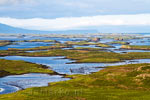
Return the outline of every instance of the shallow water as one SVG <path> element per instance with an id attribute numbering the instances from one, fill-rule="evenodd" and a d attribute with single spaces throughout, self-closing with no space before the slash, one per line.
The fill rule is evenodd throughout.
<path id="1" fill-rule="evenodd" d="M 120 65 L 130 64 L 145 63 L 150 63 L 150 59 L 143 59 L 131 60 L 127 60 L 123 62 L 113 63 L 71 63 L 76 61 L 68 59 L 64 59 L 64 57 L 31 57 L 13 56 L 7 56 L 5 57 L 0 57 L 0 59 L 17 60 L 22 60 L 34 63 L 41 64 L 49 66 L 49 68 L 59 73 L 64 74 L 88 74 L 92 72 L 96 72 L 104 68 L 100 68 L 102 67 L 111 66 Z M 11 75 L 6 77 L 0 78 L 0 88 L 4 89 L 2 90 L 4 91 L 0 90 L 0 94 L 5 94 L 18 91 L 21 88 L 17 88 L 20 87 L 23 89 L 31 87 L 35 87 L 46 86 L 49 84 L 47 83 L 53 82 L 69 80 L 69 78 L 62 78 L 62 76 L 56 75 L 39 74 L 31 73 L 30 74 L 16 75 Z"/>
<path id="2" fill-rule="evenodd" d="M 8 48 L 17 48 L 17 49 L 32 48 L 42 46 L 49 46 L 55 43 L 51 42 L 14 42 L 14 44 L 9 45 L 0 47 L 0 50 L 8 50 Z M 16 41 L 31 40 L 35 39 L 48 40 L 55 40 L 60 42 L 63 43 L 67 41 L 77 41 L 86 40 L 86 38 L 56 38 L 42 37 L 26 37 L 22 38 L 14 37 L 0 37 L 0 40 L 9 40 Z"/>
<path id="3" fill-rule="evenodd" d="M 49 68 L 59 73 L 64 74 L 88 74 L 92 72 L 96 72 L 104 68 L 97 68 L 100 67 L 104 67 L 118 65 L 132 64 L 143 63 L 150 63 L 150 59 L 141 59 L 131 60 L 127 60 L 123 62 L 111 63 L 74 63 L 75 61 L 76 60 L 64 59 L 66 57 L 31 57 L 15 56 L 8 56 L 4 57 L 0 57 L 0 59 L 15 60 L 21 60 L 34 63 L 45 65 L 50 67 Z"/>
<path id="4" fill-rule="evenodd" d="M 0 57 L 0 59 L 15 60 L 23 60 L 29 62 L 40 64 L 49 66 L 49 68 L 59 73 L 64 74 L 87 74 L 91 72 L 95 72 L 99 70 L 100 69 L 98 69 L 94 67 L 99 67 L 100 65 L 100 63 L 72 63 L 76 61 L 75 60 L 65 59 L 64 58 L 66 57 L 31 57 L 15 56 L 7 56 L 5 57 Z M 82 72 L 78 71 L 79 70 L 81 69 L 79 68 L 84 68 Z M 73 70 L 77 70 L 73 72 L 70 71 Z"/>
<path id="5" fill-rule="evenodd" d="M 121 46 L 123 45 L 119 44 L 114 44 L 110 45 L 116 47 L 114 48 L 106 48 L 109 50 L 113 52 L 120 53 L 124 53 L 127 52 L 125 53 L 132 52 L 150 52 L 150 50 L 135 50 L 121 49 Z M 150 45 L 150 38 L 144 38 L 142 39 L 136 39 L 124 40 L 124 42 L 129 42 L 131 46 L 132 45 Z"/>
<path id="6" fill-rule="evenodd" d="M 1 47 L 0 46 L 0 50 L 8 50 L 8 48 L 14 48 L 21 49 L 28 48 L 32 48 L 42 46 L 50 46 L 55 43 L 48 42 L 50 43 L 46 42 L 17 42 L 14 44 L 9 45 Z"/>
<path id="7" fill-rule="evenodd" d="M 1 78 L 0 79 L 0 87 L 1 89 L 0 94 L 5 94 L 15 92 L 19 90 L 20 89 L 27 89 L 25 88 L 35 87 L 48 86 L 48 83 L 52 82 L 65 81 L 70 79 L 68 78 L 63 78 L 62 76 L 56 75 L 41 74 L 37 73 L 29 73 L 31 74 L 15 75 L 8 76 Z"/>

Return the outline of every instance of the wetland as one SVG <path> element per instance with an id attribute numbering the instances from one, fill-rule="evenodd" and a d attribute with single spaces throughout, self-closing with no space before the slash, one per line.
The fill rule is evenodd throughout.
<path id="1" fill-rule="evenodd" d="M 70 35 L 50 36 L 46 35 L 40 36 L 37 35 L 21 37 L 13 36 L 0 37 L 0 100 L 36 100 L 34 99 L 43 100 L 101 100 L 142 100 L 149 100 L 146 98 L 150 98 L 149 91 L 150 87 L 149 83 L 150 79 L 150 54 L 149 49 L 150 37 L 146 37 L 142 35 L 120 34 L 95 34 L 91 35 L 68 36 Z M 139 98 L 137 94 L 141 94 Z M 90 38 L 93 37 L 94 39 Z M 97 37 L 98 39 L 94 38 Z"/>

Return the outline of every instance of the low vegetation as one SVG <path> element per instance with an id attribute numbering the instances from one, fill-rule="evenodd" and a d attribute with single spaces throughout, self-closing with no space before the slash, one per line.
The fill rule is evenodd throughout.
<path id="1" fill-rule="evenodd" d="M 77 61 L 75 62 L 82 63 L 105 63 L 118 62 L 126 60 L 137 59 L 146 59 L 150 58 L 150 52 L 132 52 L 123 54 L 111 52 L 101 51 L 79 50 L 65 50 L 57 49 L 53 49 L 53 50 L 37 52 L 27 53 L 29 52 L 24 52 L 20 53 L 13 51 L 9 51 L 9 53 L 0 53 L 0 55 L 5 56 L 10 55 L 25 56 L 38 57 L 42 57 L 59 56 L 66 56 L 66 58 L 71 59 L 73 59 Z M 7 52 L 6 50 L 5 52 Z"/>
<path id="2" fill-rule="evenodd" d="M 6 46 L 12 44 L 12 41 L 6 40 L 0 40 L 0 48 L 2 46 Z"/>
<path id="3" fill-rule="evenodd" d="M 118 41 L 127 40 L 134 39 L 138 39 L 142 37 L 137 37 L 138 35 L 137 34 L 135 35 L 131 34 L 133 35 L 129 34 L 105 34 L 107 35 L 103 34 L 103 38 L 108 39 L 113 39 Z"/>
<path id="4" fill-rule="evenodd" d="M 101 43 L 99 43 L 95 46 L 99 47 L 108 48 L 113 48 L 113 46 L 107 44 Z"/>
<path id="5" fill-rule="evenodd" d="M 42 73 L 55 74 L 55 72 L 49 69 L 45 66 L 44 65 L 40 65 L 32 63 L 22 61 L 8 60 L 0 59 L 0 77 L 6 76 L 9 75 L 23 74 L 26 73 Z"/>
<path id="6" fill-rule="evenodd" d="M 107 44 L 101 43 L 90 42 L 86 41 L 75 42 L 71 41 L 68 41 L 64 44 L 71 45 L 78 45 L 83 46 L 90 45 L 94 45 L 98 47 L 102 47 L 106 48 L 113 47 Z"/>
<path id="7" fill-rule="evenodd" d="M 97 48 L 85 47 L 76 47 L 72 49 L 78 50 L 82 50 L 95 51 L 104 50 L 106 50 L 101 48 Z"/>
<path id="8" fill-rule="evenodd" d="M 12 44 L 9 42 L 0 42 L 0 46 L 6 46 Z"/>
<path id="9" fill-rule="evenodd" d="M 32 39 L 34 40 L 30 40 L 18 41 L 21 42 L 58 42 L 55 40 L 46 40 L 36 39 Z"/>
<path id="10" fill-rule="evenodd" d="M 118 44 L 125 45 L 130 44 L 128 42 L 120 41 L 112 41 L 114 42 L 109 42 L 109 44 Z"/>
<path id="11" fill-rule="evenodd" d="M 72 47 L 64 44 L 57 43 L 51 46 L 41 46 L 33 48 L 17 49 L 18 48 L 8 48 L 9 51 L 30 51 L 43 50 L 57 49 L 67 48 Z"/>
<path id="12" fill-rule="evenodd" d="M 70 45 L 82 45 L 80 46 L 87 45 L 95 45 L 97 43 L 94 43 L 86 41 L 75 42 L 73 41 L 68 41 L 66 42 L 65 43 L 65 44 Z"/>
<path id="13" fill-rule="evenodd" d="M 1 50 L 0 51 L 0 56 L 25 56 L 38 57 L 42 57 L 59 56 L 66 56 L 66 58 L 76 60 L 76 62 L 81 63 L 107 63 L 118 62 L 126 60 L 139 59 L 150 59 L 150 52 L 132 52 L 123 54 L 111 52 L 102 51 L 92 50 L 70 50 L 54 49 L 50 49 L 52 50 L 44 51 L 36 52 L 32 52 L 18 51 Z"/>
<path id="14" fill-rule="evenodd" d="M 50 83 L 50 85 L 45 87 L 37 87 L 19 91 L 15 93 L 2 95 L 0 96 L 0 100 L 149 100 L 150 98 L 150 83 L 149 85 L 150 79 L 150 64 L 129 64 L 131 65 L 117 66 L 109 67 L 105 69 L 95 73 L 87 75 L 77 75 L 67 76 L 73 78 L 72 80 L 60 82 Z"/>
<path id="15" fill-rule="evenodd" d="M 11 56 L 15 55 L 19 55 L 21 53 L 22 54 L 26 52 L 22 51 L 17 51 L 13 50 L 15 51 L 7 50 L 0 50 L 0 56 L 9 56 L 13 55 Z"/>
<path id="16" fill-rule="evenodd" d="M 120 48 L 124 49 L 128 49 L 137 50 L 150 50 L 150 46 L 148 45 L 124 45 Z"/>

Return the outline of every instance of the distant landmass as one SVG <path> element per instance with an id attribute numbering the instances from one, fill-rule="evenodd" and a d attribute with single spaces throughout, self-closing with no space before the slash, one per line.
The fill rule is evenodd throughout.
<path id="1" fill-rule="evenodd" d="M 59 33 L 65 34 L 69 33 L 67 34 L 76 33 L 96 33 L 99 31 L 95 30 L 72 30 L 58 31 L 46 31 L 32 30 L 25 29 L 14 27 L 4 24 L 1 24 L 0 22 L 0 33 L 7 33 L 14 34 L 12 33 L 18 34 L 22 34 L 31 33 L 36 34 L 34 33 L 41 34 L 48 34 L 52 33 L 50 34 L 55 33 Z"/>

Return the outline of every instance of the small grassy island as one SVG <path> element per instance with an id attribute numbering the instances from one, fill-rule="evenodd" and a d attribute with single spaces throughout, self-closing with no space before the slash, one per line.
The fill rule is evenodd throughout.
<path id="1" fill-rule="evenodd" d="M 95 51 L 79 50 L 65 50 L 57 49 L 53 49 L 53 50 L 37 52 L 27 53 L 28 52 L 13 54 L 12 52 L 12 55 L 25 56 L 38 57 L 42 57 L 59 56 L 66 56 L 66 58 L 76 60 L 77 63 L 107 63 L 118 62 L 126 60 L 137 59 L 146 59 L 150 58 L 150 52 L 132 52 L 124 54 L 122 54 L 111 52 L 101 51 L 97 51 L 93 50 Z"/>
<path id="2" fill-rule="evenodd" d="M 124 49 L 137 50 L 150 50 L 150 46 L 148 45 L 124 45 L 120 48 Z"/>
<path id="3" fill-rule="evenodd" d="M 12 44 L 12 41 L 6 40 L 0 40 L 0 48 L 2 46 L 6 46 Z"/>
<path id="4" fill-rule="evenodd" d="M 105 63 L 120 62 L 125 60 L 140 59 L 149 59 L 150 57 L 150 52 L 131 52 L 123 54 L 111 52 L 95 50 L 76 50 L 72 49 L 68 50 L 56 49 L 50 49 L 52 50 L 45 51 L 35 52 L 31 52 L 19 51 L 11 50 L 13 51 L 9 50 L 0 50 L 0 56 L 21 56 L 38 57 L 43 57 L 60 56 L 66 56 L 66 58 L 76 60 L 77 63 Z"/>
<path id="5" fill-rule="evenodd" d="M 59 41 L 53 40 L 46 40 L 36 39 L 32 39 L 34 40 L 30 40 L 18 41 L 21 42 L 57 42 Z"/>
<path id="6" fill-rule="evenodd" d="M 96 43 L 85 41 L 76 42 L 72 41 L 69 41 L 65 42 L 65 44 L 70 45 L 78 45 L 82 46 L 87 45 L 95 45 Z"/>
<path id="7" fill-rule="evenodd" d="M 82 50 L 93 51 L 105 50 L 106 49 L 96 48 L 84 47 L 76 47 L 72 49 L 78 50 Z"/>
<path id="8" fill-rule="evenodd" d="M 50 83 L 50 85 L 45 87 L 37 87 L 19 91 L 15 93 L 8 94 L 2 95 L 0 96 L 0 100 L 149 100 L 150 96 L 150 83 L 149 85 L 150 79 L 150 64 L 129 64 L 131 65 L 117 66 L 109 67 L 105 69 L 95 73 L 87 75 L 75 75 L 67 76 L 74 78 L 71 80 L 62 82 Z"/>
<path id="9" fill-rule="evenodd" d="M 31 51 L 44 50 L 57 49 L 67 48 L 71 47 L 71 46 L 63 44 L 57 43 L 55 44 L 54 44 L 51 46 L 41 46 L 33 48 L 17 49 L 15 48 L 8 48 L 9 51 Z"/>
<path id="10" fill-rule="evenodd" d="M 70 41 L 68 41 L 64 44 L 71 45 L 76 45 L 85 46 L 90 45 L 94 45 L 98 47 L 102 47 L 107 48 L 114 47 L 104 43 L 91 42 L 85 41 L 76 42 Z"/>
<path id="11" fill-rule="evenodd" d="M 27 73 L 44 73 L 51 74 L 55 74 L 55 72 L 49 69 L 45 66 L 44 65 L 40 65 L 36 64 L 23 61 L 8 60 L 0 59 L 0 77 L 11 75 L 15 75 Z"/>
<path id="12" fill-rule="evenodd" d="M 101 43 L 99 43 L 95 45 L 98 47 L 108 48 L 112 48 L 114 47 L 107 44 Z"/>
<path id="13" fill-rule="evenodd" d="M 120 41 L 112 41 L 114 42 L 109 42 L 109 44 L 118 44 L 125 45 L 130 44 L 128 42 Z"/>

